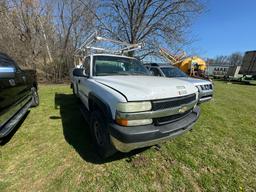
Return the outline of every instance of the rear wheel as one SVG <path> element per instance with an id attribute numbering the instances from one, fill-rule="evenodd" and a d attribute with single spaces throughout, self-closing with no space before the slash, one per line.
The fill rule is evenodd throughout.
<path id="1" fill-rule="evenodd" d="M 31 90 L 32 94 L 32 102 L 31 107 L 37 107 L 39 104 L 39 96 L 36 88 L 34 86 Z"/>
<path id="2" fill-rule="evenodd" d="M 102 158 L 106 158 L 109 157 L 115 153 L 116 151 L 112 144 L 111 145 L 110 137 L 107 126 L 106 119 L 103 114 L 99 111 L 94 111 L 92 114 L 90 122 L 90 126 L 91 134 L 93 138 L 93 141 L 97 151 Z"/>

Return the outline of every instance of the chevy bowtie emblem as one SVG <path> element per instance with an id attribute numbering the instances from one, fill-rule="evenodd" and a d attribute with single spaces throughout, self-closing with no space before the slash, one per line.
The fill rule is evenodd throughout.
<path id="1" fill-rule="evenodd" d="M 177 90 L 178 88 L 178 93 L 179 95 L 183 95 L 187 94 L 186 87 L 184 86 L 176 86 Z"/>
<path id="2" fill-rule="evenodd" d="M 180 95 L 184 95 L 187 94 L 187 91 L 185 90 L 182 90 L 178 91 L 179 96 Z"/>
<path id="3" fill-rule="evenodd" d="M 179 113 L 183 113 L 187 111 L 189 109 L 185 106 L 181 107 L 178 111 Z"/>

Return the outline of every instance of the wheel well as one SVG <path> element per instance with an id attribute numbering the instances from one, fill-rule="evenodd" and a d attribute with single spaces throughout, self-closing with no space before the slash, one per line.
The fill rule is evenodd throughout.
<path id="1" fill-rule="evenodd" d="M 90 112 L 92 112 L 96 110 L 99 110 L 107 119 L 112 121 L 112 114 L 109 106 L 105 103 L 96 97 L 97 96 L 90 95 L 89 98 L 89 108 Z"/>
<path id="2" fill-rule="evenodd" d="M 89 110 L 92 111 L 98 110 L 102 112 L 103 112 L 100 107 L 98 103 L 97 105 L 96 101 L 95 103 L 94 100 L 90 98 L 89 101 Z"/>

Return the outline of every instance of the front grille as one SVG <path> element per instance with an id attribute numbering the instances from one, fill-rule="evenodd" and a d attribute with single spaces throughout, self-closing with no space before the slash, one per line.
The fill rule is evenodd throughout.
<path id="1" fill-rule="evenodd" d="M 171 115 L 173 116 L 162 117 L 153 119 L 153 120 L 156 126 L 157 125 L 162 125 L 174 122 L 179 120 L 185 117 L 191 113 L 193 111 L 191 110 L 190 110 L 186 112 L 181 114 Z"/>
<path id="2" fill-rule="evenodd" d="M 204 90 L 212 90 L 212 84 L 208 84 L 204 85 L 200 85 L 201 89 Z"/>
<path id="3" fill-rule="evenodd" d="M 160 100 L 152 101 L 152 109 L 153 111 L 162 110 L 175 107 L 181 106 L 185 104 L 187 104 L 191 102 L 196 100 L 196 94 L 191 94 L 189 95 L 175 98 Z"/>

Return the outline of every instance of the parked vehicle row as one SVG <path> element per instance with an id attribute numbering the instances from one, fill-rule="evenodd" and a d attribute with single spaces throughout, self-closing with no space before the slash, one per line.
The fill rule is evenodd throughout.
<path id="1" fill-rule="evenodd" d="M 36 77 L 36 70 L 21 70 L 14 60 L 4 53 L 0 53 L 0 140 L 4 139 L 13 129 L 18 123 L 26 113 L 30 107 L 34 107 L 39 105 L 39 97 L 37 91 L 38 87 Z"/>
<path id="2" fill-rule="evenodd" d="M 154 145 L 182 134 L 192 129 L 193 126 L 200 116 L 200 109 L 198 103 L 211 99 L 213 86 L 209 81 L 187 79 L 187 76 L 176 78 L 165 78 L 166 74 L 162 77 L 152 76 L 151 72 L 138 60 L 134 58 L 125 56 L 106 54 L 90 54 L 85 59 L 83 64 L 79 68 L 75 68 L 71 73 L 71 87 L 74 93 L 81 101 L 81 110 L 84 116 L 89 121 L 91 134 L 99 153 L 104 157 L 110 156 L 117 151 L 128 152 L 134 149 Z M 154 67 L 150 66 L 152 72 Z"/>
<path id="3" fill-rule="evenodd" d="M 83 115 L 89 123 L 91 135 L 98 152 L 103 157 L 109 157 L 117 151 L 128 152 L 135 149 L 154 145 L 170 139 L 182 134 L 192 129 L 193 126 L 200 116 L 200 112 L 199 103 L 212 99 L 213 91 L 213 87 L 212 83 L 208 81 L 190 78 L 176 67 L 156 64 L 149 64 L 145 65 L 140 61 L 134 58 L 121 55 L 109 54 L 91 54 L 84 58 L 84 63 L 78 68 L 71 69 L 71 85 L 73 92 L 81 101 L 81 111 Z M 27 112 L 29 108 L 39 104 L 39 97 L 37 91 L 38 87 L 36 77 L 36 72 L 33 70 L 21 70 L 15 61 L 5 54 L 0 53 L 0 140 L 6 137 L 13 129 Z"/>

